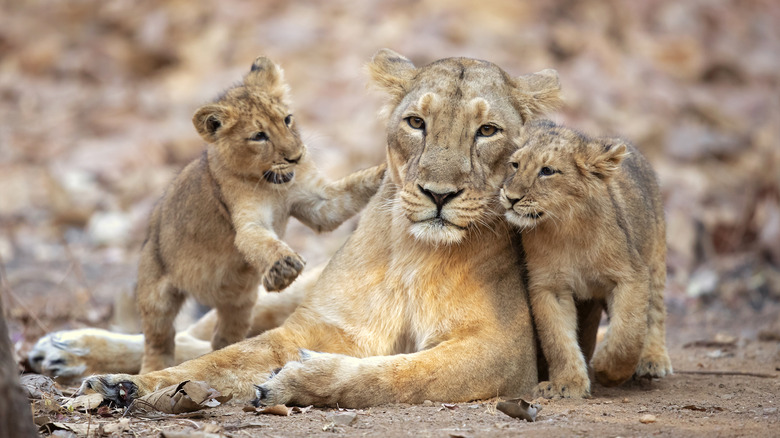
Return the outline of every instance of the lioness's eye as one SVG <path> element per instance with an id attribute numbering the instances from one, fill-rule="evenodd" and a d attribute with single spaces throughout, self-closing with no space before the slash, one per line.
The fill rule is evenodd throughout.
<path id="1" fill-rule="evenodd" d="M 417 117 L 411 116 L 406 118 L 408 125 L 414 129 L 421 130 L 425 129 L 425 123 L 423 119 L 419 117 Z"/>
<path id="2" fill-rule="evenodd" d="M 545 166 L 546 167 L 542 167 L 539 173 L 540 176 L 549 176 L 555 173 L 555 170 L 549 167 Z"/>
<path id="3" fill-rule="evenodd" d="M 292 115 L 290 114 L 291 115 L 287 115 L 284 120 L 285 124 L 289 127 L 291 125 L 292 121 Z"/>
<path id="4" fill-rule="evenodd" d="M 509 163 L 512 168 L 517 169 L 519 168 L 519 163 L 517 162 L 511 162 Z"/>
<path id="5" fill-rule="evenodd" d="M 498 132 L 498 128 L 496 126 L 492 125 L 486 125 L 488 124 L 480 126 L 477 132 L 477 136 L 484 137 L 490 137 L 494 135 Z"/>
<path id="6" fill-rule="evenodd" d="M 268 137 L 266 133 L 264 132 L 259 132 L 255 134 L 248 140 L 255 141 L 259 141 L 257 142 L 263 141 L 267 141 Z"/>

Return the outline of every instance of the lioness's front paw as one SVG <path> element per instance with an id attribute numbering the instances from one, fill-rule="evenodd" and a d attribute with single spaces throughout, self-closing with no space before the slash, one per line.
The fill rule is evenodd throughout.
<path id="1" fill-rule="evenodd" d="M 289 362 L 279 370 L 271 375 L 265 383 L 256 386 L 256 397 L 252 403 L 256 406 L 263 405 L 267 406 L 279 404 L 308 405 L 328 406 L 336 404 L 339 392 L 337 388 L 339 383 L 338 375 L 346 371 L 342 368 L 344 361 L 357 361 L 358 359 L 336 354 L 316 352 L 300 349 L 300 361 Z"/>
<path id="2" fill-rule="evenodd" d="M 558 382 L 544 381 L 539 383 L 534 390 L 534 398 L 541 397 L 549 399 L 562 398 L 582 398 L 589 397 L 590 393 L 589 383 L 587 380 L 583 383 L 569 382 Z"/>
<path id="3" fill-rule="evenodd" d="M 263 285 L 267 291 L 279 291 L 284 289 L 293 282 L 304 268 L 305 262 L 301 256 L 292 252 L 277 260 L 268 270 L 263 279 Z"/>
<path id="4" fill-rule="evenodd" d="M 125 374 L 114 374 L 110 375 L 98 375 L 89 377 L 84 380 L 76 395 L 81 395 L 85 393 L 87 389 L 91 389 L 100 394 L 107 400 L 121 407 L 127 407 L 140 395 L 138 387 L 133 381 L 133 376 Z"/>
<path id="5" fill-rule="evenodd" d="M 673 373 L 673 370 L 669 356 L 665 348 L 656 354 L 643 354 L 637 367 L 634 375 L 638 377 L 659 378 L 664 377 Z"/>

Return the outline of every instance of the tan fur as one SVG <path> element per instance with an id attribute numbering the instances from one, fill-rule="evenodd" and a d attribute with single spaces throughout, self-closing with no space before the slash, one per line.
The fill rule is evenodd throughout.
<path id="1" fill-rule="evenodd" d="M 332 230 L 361 209 L 376 191 L 384 174 L 384 165 L 355 173 L 334 183 L 327 183 L 310 160 L 287 104 L 287 89 L 279 67 L 266 58 L 259 57 L 242 83 L 230 89 L 214 102 L 199 109 L 192 118 L 194 126 L 209 145 L 202 157 L 189 164 L 172 182 L 152 212 L 147 238 L 142 249 L 137 286 L 137 298 L 145 340 L 142 374 L 175 364 L 174 319 L 186 295 L 191 294 L 199 301 L 215 308 L 218 316 L 211 341 L 212 348 L 218 349 L 244 339 L 250 328 L 252 310 L 260 283 L 269 291 L 283 290 L 298 276 L 304 265 L 303 259 L 281 240 L 290 215 L 317 231 Z"/>
<path id="2" fill-rule="evenodd" d="M 537 381 L 536 353 L 530 310 L 523 284 L 517 235 L 508 230 L 496 197 L 506 174 L 506 163 L 523 123 L 543 110 L 559 104 L 557 78 L 548 70 L 542 75 L 513 78 L 490 62 L 461 58 L 444 59 L 419 68 L 391 50 L 378 51 L 368 68 L 375 82 L 389 94 L 387 145 L 388 170 L 386 179 L 364 213 L 357 230 L 334 257 L 296 311 L 278 328 L 172 368 L 139 376 L 121 375 L 94 376 L 85 380 L 81 391 L 91 388 L 121 404 L 150 391 L 185 379 L 204 380 L 220 391 L 246 400 L 256 394 L 258 403 L 308 404 L 355 407 L 395 402 L 418 403 L 424 400 L 459 401 L 518 395 L 533 388 Z M 270 371 L 285 366 L 269 379 Z"/>
<path id="3" fill-rule="evenodd" d="M 672 372 L 665 344 L 663 291 L 666 277 L 665 260 L 666 249 L 663 210 L 656 178 L 649 164 L 632 145 L 617 139 L 591 139 L 575 131 L 547 122 L 536 122 L 528 127 L 520 141 L 521 147 L 510 157 L 510 167 L 514 170 L 500 193 L 508 220 L 522 229 L 522 238 L 527 257 L 531 304 L 543 351 L 550 367 L 550 381 L 540 382 L 535 393 L 545 397 L 581 397 L 589 395 L 590 388 L 585 354 L 577 346 L 577 318 L 575 300 L 605 300 L 610 318 L 608 333 L 592 362 L 597 381 L 608 386 L 620 384 L 633 375 L 661 377 Z"/>

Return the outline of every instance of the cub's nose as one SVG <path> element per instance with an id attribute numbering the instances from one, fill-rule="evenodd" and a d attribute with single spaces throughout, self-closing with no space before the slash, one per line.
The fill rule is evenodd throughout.
<path id="1" fill-rule="evenodd" d="M 512 198 L 508 196 L 506 196 L 506 200 L 513 206 L 518 202 L 522 200 L 526 196 L 523 196 L 519 198 Z"/>
<path id="2" fill-rule="evenodd" d="M 433 201 L 439 211 L 443 208 L 443 206 L 461 194 L 463 190 L 443 192 L 438 192 L 426 189 L 419 185 L 418 186 L 419 190 L 426 196 Z"/>

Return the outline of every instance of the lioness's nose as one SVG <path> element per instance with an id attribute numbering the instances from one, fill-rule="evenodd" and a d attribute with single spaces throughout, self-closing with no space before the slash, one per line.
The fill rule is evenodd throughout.
<path id="1" fill-rule="evenodd" d="M 462 189 L 457 191 L 450 191 L 441 193 L 433 191 L 426 189 L 419 185 L 418 186 L 419 190 L 434 202 L 438 210 L 441 210 L 443 206 L 462 193 L 463 191 Z"/>

